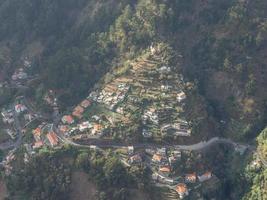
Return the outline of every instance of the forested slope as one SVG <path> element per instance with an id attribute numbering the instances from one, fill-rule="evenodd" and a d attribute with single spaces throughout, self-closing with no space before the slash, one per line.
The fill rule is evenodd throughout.
<path id="1" fill-rule="evenodd" d="M 8 80 L 13 71 L 20 66 L 21 59 L 27 55 L 33 62 L 32 73 L 40 74 L 40 80 L 33 86 L 35 90 L 33 96 L 41 101 L 45 92 L 49 89 L 53 89 L 57 91 L 62 108 L 74 105 L 92 89 L 97 83 L 101 84 L 103 76 L 112 78 L 114 69 L 118 66 L 125 66 L 128 60 L 133 60 L 145 52 L 153 44 L 163 42 L 174 49 L 175 55 L 165 55 L 173 56 L 176 61 L 177 73 L 182 73 L 187 83 L 190 101 L 185 111 L 192 114 L 187 117 L 200 127 L 209 127 L 205 136 L 213 135 L 222 136 L 245 142 L 253 143 L 256 137 L 266 125 L 267 119 L 267 92 L 266 88 L 267 82 L 267 2 L 263 0 L 148 0 L 129 1 L 100 0 L 0 0 L 0 69 L 1 79 Z M 260 137 L 260 148 L 265 144 L 266 137 Z M 261 171 L 266 186 L 266 180 L 265 171 Z M 247 194 L 248 199 L 253 194 Z"/>

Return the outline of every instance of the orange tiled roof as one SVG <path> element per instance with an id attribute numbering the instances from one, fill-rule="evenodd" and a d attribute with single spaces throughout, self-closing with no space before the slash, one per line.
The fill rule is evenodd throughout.
<path id="1" fill-rule="evenodd" d="M 34 143 L 33 148 L 38 148 L 42 147 L 44 143 L 42 142 L 44 141 L 38 141 Z"/>
<path id="2" fill-rule="evenodd" d="M 84 112 L 84 108 L 78 105 L 79 106 L 75 107 L 75 109 L 73 111 L 72 115 L 78 118 L 82 118 L 82 113 Z"/>
<path id="3" fill-rule="evenodd" d="M 91 105 L 91 102 L 89 100 L 86 100 L 82 101 L 80 105 L 85 108 L 86 108 Z"/>
<path id="4" fill-rule="evenodd" d="M 64 120 L 69 124 L 73 123 L 73 119 L 72 116 L 68 115 L 65 115 L 65 117 L 64 115 L 62 119 Z"/>
<path id="5" fill-rule="evenodd" d="M 133 161 L 142 161 L 142 160 L 141 156 L 137 154 L 137 155 L 132 156 L 130 159 Z"/>
<path id="6" fill-rule="evenodd" d="M 212 175 L 213 174 L 209 171 L 203 174 L 203 175 L 208 177 Z"/>
<path id="7" fill-rule="evenodd" d="M 162 158 L 162 156 L 158 154 L 154 154 L 152 159 L 156 161 L 161 162 Z"/>
<path id="8" fill-rule="evenodd" d="M 182 194 L 186 193 L 187 191 L 187 186 L 183 183 L 181 183 L 177 185 L 176 188 L 177 193 Z"/>
<path id="9" fill-rule="evenodd" d="M 188 174 L 186 175 L 186 179 L 190 181 L 195 181 L 196 179 L 196 173 L 191 173 L 193 174 Z"/>
<path id="10" fill-rule="evenodd" d="M 80 112 L 76 111 L 75 110 L 72 114 L 73 116 L 79 118 L 79 119 L 82 118 L 82 114 Z"/>
<path id="11" fill-rule="evenodd" d="M 42 128 L 38 127 L 32 131 L 33 135 L 40 137 L 41 135 L 41 129 Z"/>
<path id="12" fill-rule="evenodd" d="M 61 132 L 65 132 L 69 130 L 69 127 L 65 125 L 60 126 L 59 128 Z"/>
<path id="13" fill-rule="evenodd" d="M 47 135 L 47 137 L 52 146 L 54 146 L 58 144 L 58 139 L 55 133 L 53 132 L 49 132 Z"/>
<path id="14" fill-rule="evenodd" d="M 84 108 L 78 105 L 78 107 L 77 105 L 74 109 L 74 113 L 76 111 L 82 113 L 84 112 Z"/>
<path id="15" fill-rule="evenodd" d="M 93 129 L 98 131 L 102 129 L 102 125 L 98 124 L 94 124 L 93 128 L 95 128 Z"/>
<path id="16" fill-rule="evenodd" d="M 171 172 L 171 170 L 169 166 L 163 166 L 165 167 L 160 167 L 159 170 L 160 172 L 164 172 L 167 173 Z"/>

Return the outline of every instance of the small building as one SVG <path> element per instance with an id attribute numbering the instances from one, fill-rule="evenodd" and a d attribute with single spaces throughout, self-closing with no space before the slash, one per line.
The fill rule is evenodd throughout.
<path id="1" fill-rule="evenodd" d="M 157 163 L 161 163 L 163 159 L 162 155 L 158 154 L 154 154 L 152 158 L 152 161 Z"/>
<path id="2" fill-rule="evenodd" d="M 196 173 L 191 173 L 193 174 L 186 174 L 185 177 L 185 182 L 188 183 L 195 183 L 197 179 L 197 177 Z"/>
<path id="3" fill-rule="evenodd" d="M 81 106 L 84 108 L 86 108 L 90 106 L 91 105 L 91 101 L 86 99 L 87 100 L 82 101 L 80 105 Z"/>
<path id="4" fill-rule="evenodd" d="M 32 135 L 33 134 L 35 140 L 38 141 L 41 139 L 41 133 L 42 131 L 40 127 L 38 127 L 32 131 Z"/>
<path id="5" fill-rule="evenodd" d="M 9 110 L 4 110 L 1 112 L 2 118 L 4 123 L 12 124 L 14 121 L 13 112 L 10 108 Z"/>
<path id="6" fill-rule="evenodd" d="M 48 139 L 52 147 L 53 147 L 57 145 L 58 145 L 58 140 L 57 135 L 53 132 L 49 132 L 47 135 L 47 139 Z"/>
<path id="7" fill-rule="evenodd" d="M 182 199 L 189 194 L 188 189 L 186 185 L 187 184 L 181 183 L 179 183 L 176 187 L 176 191 L 178 194 L 180 198 L 181 199 Z"/>
<path id="8" fill-rule="evenodd" d="M 181 151 L 179 150 L 174 150 L 172 153 L 173 156 L 180 159 L 181 157 Z"/>
<path id="9" fill-rule="evenodd" d="M 182 102 L 186 97 L 186 95 L 182 90 L 181 92 L 177 94 L 177 98 L 178 102 Z"/>
<path id="10" fill-rule="evenodd" d="M 134 146 L 128 146 L 127 150 L 128 148 L 128 154 L 130 155 L 134 153 Z"/>
<path id="11" fill-rule="evenodd" d="M 12 139 L 14 140 L 16 138 L 17 134 L 16 132 L 10 129 L 7 129 L 6 131 L 7 133 L 11 138 Z"/>
<path id="12" fill-rule="evenodd" d="M 142 162 L 142 157 L 138 154 L 135 155 L 130 157 L 129 159 L 129 163 L 132 164 L 137 164 Z"/>
<path id="13" fill-rule="evenodd" d="M 100 117 L 96 115 L 93 115 L 92 118 L 93 119 L 96 121 L 99 121 L 100 119 Z"/>
<path id="14" fill-rule="evenodd" d="M 123 115 L 124 113 L 124 108 L 122 107 L 118 107 L 116 110 L 116 112 Z"/>
<path id="15" fill-rule="evenodd" d="M 101 133 L 103 128 L 101 124 L 94 124 L 93 127 L 92 131 L 91 131 L 93 135 L 95 135 Z"/>
<path id="16" fill-rule="evenodd" d="M 79 119 L 83 118 L 82 117 L 82 113 L 81 113 L 77 111 L 73 111 L 72 114 L 73 116 L 78 118 Z"/>
<path id="17" fill-rule="evenodd" d="M 35 117 L 31 114 L 25 114 L 24 117 L 25 121 L 29 121 L 29 122 L 33 120 L 34 118 Z"/>
<path id="18" fill-rule="evenodd" d="M 157 70 L 161 73 L 167 73 L 171 72 L 171 68 L 166 66 L 163 66 L 161 67 Z"/>
<path id="19" fill-rule="evenodd" d="M 82 123 L 78 125 L 79 129 L 81 132 L 89 129 L 93 127 L 90 123 L 89 121 L 85 121 L 87 122 L 82 122 Z"/>
<path id="20" fill-rule="evenodd" d="M 15 110 L 17 113 L 21 113 L 27 110 L 26 106 L 22 104 L 19 104 L 15 105 Z"/>
<path id="21" fill-rule="evenodd" d="M 80 119 L 82 118 L 82 115 L 84 111 L 84 108 L 80 106 L 79 106 L 75 107 L 75 108 L 72 113 L 72 115 Z"/>
<path id="22" fill-rule="evenodd" d="M 11 76 L 13 77 L 11 77 L 13 81 L 15 81 L 19 79 L 21 80 L 29 78 L 28 77 L 27 73 L 26 73 L 22 70 L 21 70 L 16 72 Z"/>
<path id="23" fill-rule="evenodd" d="M 159 148 L 157 149 L 157 153 L 163 156 L 166 156 L 167 152 L 167 150 L 164 146 L 163 148 Z"/>
<path id="24" fill-rule="evenodd" d="M 151 138 L 153 134 L 151 133 L 153 132 L 149 132 L 147 129 L 143 129 L 142 134 L 144 138 Z"/>
<path id="25" fill-rule="evenodd" d="M 42 147 L 44 145 L 43 141 L 40 140 L 40 141 L 35 142 L 33 146 L 33 149 L 37 149 Z"/>
<path id="26" fill-rule="evenodd" d="M 70 124 L 74 123 L 74 120 L 72 116 L 70 115 L 66 115 L 62 117 L 62 122 L 65 124 Z"/>
<path id="27" fill-rule="evenodd" d="M 59 128 L 60 132 L 65 133 L 69 131 L 70 127 L 66 125 L 60 125 Z"/>
<path id="28" fill-rule="evenodd" d="M 209 171 L 207 172 L 202 175 L 198 176 L 198 180 L 201 182 L 207 181 L 208 180 L 212 177 L 212 173 Z"/>
<path id="29" fill-rule="evenodd" d="M 160 167 L 159 168 L 159 172 L 165 175 L 169 176 L 170 172 L 171 174 L 171 170 L 170 166 L 162 166 Z"/>

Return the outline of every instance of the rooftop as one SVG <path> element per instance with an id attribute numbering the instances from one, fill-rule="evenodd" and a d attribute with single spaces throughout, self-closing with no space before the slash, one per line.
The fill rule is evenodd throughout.
<path id="1" fill-rule="evenodd" d="M 188 191 L 186 184 L 182 183 L 180 183 L 176 186 L 176 190 L 178 194 L 186 194 Z"/>
<path id="2" fill-rule="evenodd" d="M 53 132 L 49 132 L 47 135 L 47 137 L 49 141 L 52 146 L 56 146 L 58 144 L 58 140 L 57 135 Z"/>
<path id="3" fill-rule="evenodd" d="M 72 124 L 74 121 L 71 115 L 66 115 L 62 117 L 62 122 L 65 123 Z"/>

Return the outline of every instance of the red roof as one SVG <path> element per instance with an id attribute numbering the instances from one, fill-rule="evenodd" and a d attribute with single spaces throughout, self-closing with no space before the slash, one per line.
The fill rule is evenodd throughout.
<path id="1" fill-rule="evenodd" d="M 197 173 L 193 173 L 191 174 L 187 174 L 185 177 L 186 181 L 191 182 L 195 182 L 197 177 L 196 174 Z"/>
<path id="2" fill-rule="evenodd" d="M 181 194 L 185 194 L 187 191 L 187 186 L 183 183 L 181 183 L 177 185 L 176 188 L 177 193 Z"/>
<path id="3" fill-rule="evenodd" d="M 54 146 L 58 144 L 58 139 L 55 133 L 53 132 L 49 132 L 47 135 L 47 137 L 51 145 Z"/>
<path id="4" fill-rule="evenodd" d="M 34 150 L 36 148 L 38 148 L 42 147 L 44 143 L 42 142 L 44 141 L 37 141 L 39 142 L 35 142 L 33 146 Z"/>
<path id="5" fill-rule="evenodd" d="M 71 118 L 73 117 L 69 115 L 65 115 L 64 117 L 63 115 L 62 121 L 67 123 L 70 124 L 74 122 L 73 118 Z"/>
<path id="6" fill-rule="evenodd" d="M 160 167 L 159 170 L 161 172 L 166 173 L 170 173 L 171 172 L 171 168 L 168 166 L 162 166 L 164 167 Z"/>
<path id="7" fill-rule="evenodd" d="M 85 108 L 86 108 L 91 105 L 91 102 L 89 100 L 86 100 L 82 101 L 80 105 Z"/>
<path id="8" fill-rule="evenodd" d="M 42 128 L 38 127 L 32 131 L 33 135 L 36 136 L 40 137 L 41 135 L 41 129 Z"/>

